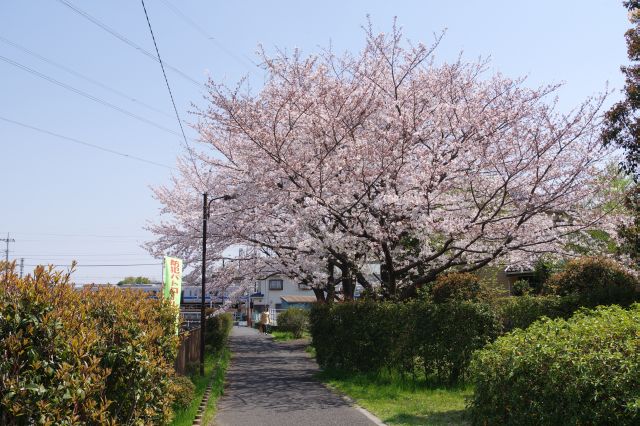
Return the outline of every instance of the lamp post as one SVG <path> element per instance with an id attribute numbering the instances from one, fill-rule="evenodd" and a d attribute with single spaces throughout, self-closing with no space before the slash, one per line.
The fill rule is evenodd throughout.
<path id="1" fill-rule="evenodd" d="M 204 376 L 204 365 L 205 333 L 206 328 L 205 313 L 205 299 L 206 277 L 206 250 L 207 228 L 207 224 L 210 214 L 210 206 L 212 202 L 220 199 L 229 200 L 235 197 L 228 195 L 224 195 L 208 200 L 208 193 L 203 193 L 203 222 L 202 257 L 202 268 L 201 273 L 202 277 L 201 288 L 201 302 L 200 325 L 200 363 L 199 367 L 201 376 Z"/>

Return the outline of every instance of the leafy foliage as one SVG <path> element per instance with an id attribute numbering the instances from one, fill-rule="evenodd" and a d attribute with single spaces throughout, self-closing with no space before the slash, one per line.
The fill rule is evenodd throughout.
<path id="1" fill-rule="evenodd" d="M 538 258 L 534 264 L 534 271 L 533 276 L 529 278 L 530 289 L 533 294 L 541 294 L 545 281 L 546 282 L 554 272 L 558 272 L 561 267 L 561 262 L 543 256 Z"/>
<path id="2" fill-rule="evenodd" d="M 233 326 L 233 316 L 229 313 L 223 313 L 218 315 L 210 317 L 206 320 L 205 339 L 205 344 L 208 349 L 214 352 L 219 352 L 225 345 L 229 334 Z"/>
<path id="3" fill-rule="evenodd" d="M 543 289 L 546 294 L 555 294 L 563 296 L 572 295 L 579 297 L 582 305 L 591 307 L 599 305 L 615 304 L 628 305 L 636 299 L 636 288 L 638 281 L 614 261 L 606 258 L 584 257 L 566 263 L 564 270 L 551 276 L 545 284 Z"/>
<path id="4" fill-rule="evenodd" d="M 177 376 L 173 378 L 172 385 L 173 389 L 172 391 L 175 396 L 175 399 L 173 404 L 174 408 L 179 409 L 184 409 L 189 407 L 195 397 L 195 385 L 189 377 L 183 376 Z"/>
<path id="5" fill-rule="evenodd" d="M 305 330 L 307 329 L 309 321 L 309 311 L 299 308 L 290 308 L 279 314 L 277 320 L 278 328 L 284 331 L 288 331 L 292 332 L 295 338 L 301 338 Z"/>
<path id="6" fill-rule="evenodd" d="M 640 309 L 640 305 L 635 304 L 628 311 L 616 306 L 600 307 L 593 311 L 581 311 L 568 320 L 559 319 L 539 321 L 525 330 L 517 330 L 498 339 L 474 355 L 471 368 L 475 391 L 470 407 L 473 424 L 561 425 L 568 424 L 603 424 L 632 425 L 640 422 Z"/>
<path id="7" fill-rule="evenodd" d="M 462 300 L 473 301 L 478 299 L 481 290 L 481 286 L 479 277 L 470 273 L 454 273 L 443 274 L 438 277 L 431 288 L 430 292 L 434 302 L 439 303 L 453 300 L 464 301 Z"/>
<path id="8" fill-rule="evenodd" d="M 625 208 L 632 213 L 632 219 L 629 223 L 621 225 L 618 230 L 618 234 L 620 238 L 621 242 L 619 249 L 620 254 L 629 256 L 635 269 L 640 270 L 640 183 L 636 183 L 628 192 L 625 199 Z"/>
<path id="9" fill-rule="evenodd" d="M 457 382 L 466 377 L 467 369 L 473 352 L 491 341 L 498 336 L 500 329 L 499 321 L 487 304 L 464 301 L 454 301 L 441 304 L 432 305 L 421 304 L 411 307 L 416 312 L 417 320 L 413 332 L 415 336 L 413 344 L 418 350 L 418 359 L 422 361 L 425 377 L 434 376 L 437 382 L 452 384 Z"/>
<path id="10" fill-rule="evenodd" d="M 507 332 L 517 328 L 525 329 L 534 322 L 544 317 L 553 318 L 566 318 L 572 315 L 579 307 L 579 302 L 577 298 L 573 296 L 567 296 L 563 297 L 555 295 L 541 296 L 524 295 L 522 296 L 503 298 L 495 301 L 494 307 L 501 321 L 503 331 Z"/>
<path id="11" fill-rule="evenodd" d="M 349 371 L 376 372 L 385 369 L 405 371 L 424 371 L 425 375 L 441 382 L 454 382 L 464 377 L 471 353 L 497 336 L 500 324 L 487 305 L 462 301 L 454 301 L 438 304 L 427 301 L 416 301 L 401 303 L 364 301 L 338 304 L 332 306 L 321 304 L 313 307 L 310 316 L 310 328 L 318 362 L 322 367 Z"/>
<path id="12" fill-rule="evenodd" d="M 520 296 L 529 294 L 531 291 L 531 286 L 528 280 L 520 279 L 513 283 L 511 292 L 515 296 Z"/>
<path id="13" fill-rule="evenodd" d="M 637 182 L 640 175 L 640 122 L 638 116 L 640 109 L 640 67 L 638 63 L 640 59 L 640 2 L 636 0 L 628 0 L 623 2 L 629 13 L 629 19 L 634 26 L 625 33 L 628 56 L 633 63 L 629 66 L 623 66 L 621 69 L 626 78 L 625 90 L 625 99 L 615 104 L 605 115 L 605 124 L 602 136 L 605 144 L 614 144 L 626 151 L 626 157 L 622 167 L 632 175 Z"/>
<path id="14" fill-rule="evenodd" d="M 75 290 L 68 282 L 69 276 L 49 268 L 37 267 L 32 275 L 20 280 L 12 268 L 4 284 L 0 289 L 0 424 L 116 424 L 156 424 L 165 422 L 171 416 L 173 364 L 177 348 L 175 332 L 176 309 L 161 300 L 148 300 L 139 292 L 110 288 Z"/>

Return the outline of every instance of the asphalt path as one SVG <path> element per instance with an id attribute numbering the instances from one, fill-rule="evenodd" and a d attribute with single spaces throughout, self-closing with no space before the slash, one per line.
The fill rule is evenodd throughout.
<path id="1" fill-rule="evenodd" d="M 319 370 L 317 364 L 304 351 L 305 343 L 301 341 L 275 343 L 271 338 L 246 327 L 234 327 L 230 337 L 230 346 L 232 353 L 231 363 L 227 373 L 224 394 L 218 401 L 218 412 L 213 424 L 219 426 L 237 426 L 338 425 L 369 426 L 377 424 L 360 411 L 322 385 L 313 375 Z"/>

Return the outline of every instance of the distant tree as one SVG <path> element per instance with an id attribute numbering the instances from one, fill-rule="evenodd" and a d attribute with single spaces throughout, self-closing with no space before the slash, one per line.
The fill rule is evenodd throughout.
<path id="1" fill-rule="evenodd" d="M 625 98 L 613 106 L 605 115 L 605 125 L 602 135 L 605 145 L 613 144 L 623 149 L 625 153 L 625 158 L 622 164 L 622 169 L 632 176 L 635 183 L 629 190 L 626 196 L 626 207 L 632 212 L 633 220 L 619 228 L 619 236 L 622 242 L 620 251 L 631 258 L 637 269 L 640 256 L 640 190 L 639 186 L 640 178 L 640 38 L 640 0 L 627 0 L 622 3 L 629 10 L 629 19 L 633 26 L 625 34 L 628 56 L 632 65 L 620 67 L 626 78 L 624 91 Z"/>
<path id="2" fill-rule="evenodd" d="M 629 11 L 629 19 L 634 26 L 625 32 L 628 56 L 632 63 L 628 66 L 622 66 L 621 69 L 626 78 L 625 89 L 624 87 L 625 98 L 613 106 L 605 115 L 605 125 L 602 135 L 605 145 L 613 144 L 625 150 L 625 159 L 622 165 L 625 171 L 631 174 L 637 183 L 640 176 L 640 118 L 639 114 L 640 110 L 640 0 L 627 0 L 622 3 Z"/>
<path id="3" fill-rule="evenodd" d="M 140 276 L 137 277 L 130 276 L 126 277 L 117 283 L 117 285 L 121 285 L 140 284 L 150 284 L 151 280 L 149 278 Z"/>

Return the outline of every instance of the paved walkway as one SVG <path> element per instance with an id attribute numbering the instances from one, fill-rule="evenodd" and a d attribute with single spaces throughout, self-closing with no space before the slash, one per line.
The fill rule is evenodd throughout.
<path id="1" fill-rule="evenodd" d="M 214 424 L 218 426 L 272 426 L 337 425 L 370 426 L 375 424 L 361 412 L 350 406 L 340 397 L 332 393 L 312 376 L 318 371 L 317 365 L 304 351 L 304 343 L 300 341 L 278 343 L 254 330 L 244 327 L 234 327 L 230 339 L 230 345 L 233 355 L 230 367 L 227 372 L 225 392 L 218 402 L 218 412 Z"/>

